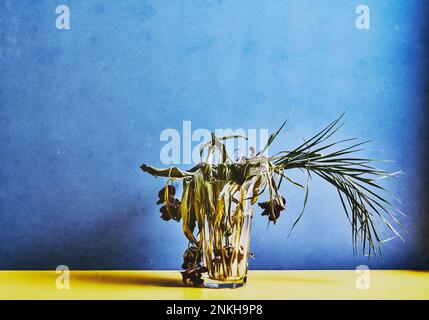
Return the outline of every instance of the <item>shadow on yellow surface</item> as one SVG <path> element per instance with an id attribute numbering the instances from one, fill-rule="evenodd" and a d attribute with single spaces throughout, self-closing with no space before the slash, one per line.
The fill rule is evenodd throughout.
<path id="1" fill-rule="evenodd" d="M 126 285 L 135 286 L 165 287 L 178 288 L 191 287 L 189 284 L 185 286 L 181 280 L 181 276 L 179 272 L 159 273 L 126 273 L 113 271 L 108 273 L 97 273 L 75 272 L 73 276 L 75 281 L 97 284 L 113 285 L 128 286 Z M 335 280 L 318 277 L 300 277 L 292 274 L 289 276 L 283 276 L 282 280 L 288 283 L 309 283 L 316 284 L 314 283 L 324 284 L 336 282 Z M 263 277 L 266 282 L 274 282 L 278 281 L 278 275 L 270 275 L 269 273 Z"/>
<path id="2" fill-rule="evenodd" d="M 179 272 L 177 272 L 177 277 L 173 277 L 169 274 L 157 273 L 122 273 L 118 272 L 102 273 L 90 273 L 76 272 L 74 275 L 74 279 L 77 281 L 97 284 L 114 285 L 127 286 L 125 285 L 138 286 L 148 286 L 155 287 L 153 286 L 164 287 L 185 287 L 181 280 L 181 276 Z"/>

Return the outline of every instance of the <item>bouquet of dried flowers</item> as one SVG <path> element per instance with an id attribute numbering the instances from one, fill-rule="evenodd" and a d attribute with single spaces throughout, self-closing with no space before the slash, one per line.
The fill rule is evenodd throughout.
<path id="1" fill-rule="evenodd" d="M 245 228 L 248 234 L 250 229 L 246 220 L 246 206 L 252 207 L 264 193 L 269 200 L 257 203 L 262 210 L 262 215 L 275 224 L 286 207 L 286 199 L 282 195 L 280 189 L 282 183 L 286 182 L 305 190 L 303 208 L 293 225 L 292 229 L 302 217 L 308 200 L 311 175 L 318 175 L 336 189 L 342 206 L 351 226 L 354 254 L 358 249 L 358 242 L 361 241 L 362 252 L 369 256 L 381 251 L 380 226 L 385 225 L 395 236 L 400 236 L 393 224 L 400 224 L 396 216 L 397 209 L 382 195 L 387 191 L 378 183 L 380 179 L 396 175 L 400 172 L 391 173 L 378 169 L 373 165 L 376 160 L 361 157 L 357 155 L 368 141 L 351 143 L 357 139 L 347 139 L 329 142 L 341 126 L 341 116 L 315 135 L 291 151 L 282 151 L 272 156 L 264 156 L 266 150 L 278 136 L 286 122 L 275 132 L 271 134 L 265 147 L 257 153 L 253 151 L 249 157 L 232 158 L 227 152 L 225 139 L 247 139 L 242 136 L 218 137 L 213 133 L 210 140 L 200 145 L 201 162 L 188 170 L 184 171 L 176 167 L 160 169 L 143 164 L 140 169 L 154 176 L 167 178 L 166 185 L 158 194 L 162 220 L 182 221 L 183 232 L 190 244 L 184 253 L 183 270 L 182 275 L 184 284 L 189 280 L 195 286 L 201 286 L 203 282 L 202 274 L 209 272 L 210 277 L 220 280 L 230 277 L 236 279 L 247 272 L 247 262 L 248 250 L 240 235 Z M 288 174 L 288 170 L 299 169 L 307 178 L 307 184 L 302 184 L 294 180 Z M 176 191 L 171 182 L 181 180 L 183 184 L 181 199 L 176 199 Z"/>

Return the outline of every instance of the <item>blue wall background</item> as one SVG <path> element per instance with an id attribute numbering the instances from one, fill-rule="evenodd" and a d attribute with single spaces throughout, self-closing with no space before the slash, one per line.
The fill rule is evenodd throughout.
<path id="1" fill-rule="evenodd" d="M 401 209 L 408 214 L 403 220 L 408 231 L 405 242 L 394 240 L 384 244 L 384 258 L 353 257 L 349 226 L 335 192 L 319 180 L 313 181 L 307 212 L 290 237 L 286 237 L 301 208 L 303 192 L 292 187 L 285 189 L 289 208 L 277 225 L 266 230 L 266 219 L 258 216 L 254 220 L 252 250 L 256 256 L 249 267 L 262 269 L 353 268 L 363 263 L 375 268 L 428 268 L 422 200 L 423 143 L 419 139 L 424 128 L 424 60 L 428 58 L 424 38 L 425 1 L 219 1 L 50 1 L 18 1 L 0 0 L 0 137 L 0 269 L 50 269 L 64 263 L 71 268 L 104 269 L 117 268 L 178 269 L 186 242 L 177 223 L 161 221 L 155 201 L 163 181 L 142 174 L 138 167 L 143 161 L 160 167 L 160 131 L 166 128 L 181 128 L 183 120 L 191 120 L 193 128 L 267 128 L 274 131 L 291 110 L 296 108 L 287 128 L 272 150 L 293 146 L 317 131 L 346 110 L 346 125 L 339 135 L 376 140 L 368 155 L 398 161 L 383 168 L 407 172 L 401 178 L 387 181 L 385 185 L 402 198 Z M 71 8 L 71 30 L 59 31 L 55 28 L 55 6 L 65 3 Z M 371 29 L 360 31 L 354 27 L 356 5 L 367 4 L 371 11 Z"/>

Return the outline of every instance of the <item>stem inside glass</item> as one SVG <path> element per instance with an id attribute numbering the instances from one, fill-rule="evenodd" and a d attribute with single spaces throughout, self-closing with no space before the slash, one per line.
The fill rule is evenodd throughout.
<path id="1" fill-rule="evenodd" d="M 211 280 L 218 282 L 241 284 L 245 281 L 247 273 L 250 239 L 250 235 L 253 213 L 248 196 L 249 185 L 241 187 L 235 194 L 230 195 L 233 200 L 226 204 L 218 203 L 215 214 L 206 216 L 204 223 L 203 234 L 203 261 L 208 270 L 208 278 L 204 281 L 210 283 Z M 213 190 L 219 189 L 215 187 Z"/>

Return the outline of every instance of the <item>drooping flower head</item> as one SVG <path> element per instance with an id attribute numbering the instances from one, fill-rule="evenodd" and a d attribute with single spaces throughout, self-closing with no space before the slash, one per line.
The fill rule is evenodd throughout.
<path id="1" fill-rule="evenodd" d="M 161 189 L 158 194 L 159 199 L 156 204 L 164 204 L 160 209 L 161 214 L 161 218 L 166 221 L 168 221 L 172 219 L 176 221 L 180 221 L 181 217 L 180 206 L 182 202 L 174 197 L 176 191 L 173 185 L 169 185 Z M 167 191 L 167 197 L 165 196 Z"/>
<path id="2" fill-rule="evenodd" d="M 281 197 L 282 203 L 279 198 L 275 198 L 270 201 L 262 202 L 258 203 L 258 204 L 263 210 L 264 211 L 260 214 L 263 216 L 268 216 L 269 221 L 273 221 L 275 223 L 278 219 L 280 216 L 281 211 L 285 210 L 286 201 L 284 197 Z"/>

